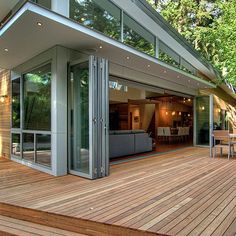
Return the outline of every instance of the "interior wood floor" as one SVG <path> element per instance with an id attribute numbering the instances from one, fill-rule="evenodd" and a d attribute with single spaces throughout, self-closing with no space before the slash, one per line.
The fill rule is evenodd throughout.
<path id="1" fill-rule="evenodd" d="M 69 175 L 62 177 L 53 177 L 13 162 L 1 159 L 0 164 L 0 202 L 33 209 L 104 223 L 168 235 L 212 235 L 216 236 L 225 235 L 235 235 L 236 231 L 236 159 L 227 160 L 227 156 L 214 158 L 209 158 L 209 149 L 203 148 L 189 147 L 164 154 L 111 166 L 110 176 L 102 179 L 94 180 L 88 180 L 75 176 Z"/>

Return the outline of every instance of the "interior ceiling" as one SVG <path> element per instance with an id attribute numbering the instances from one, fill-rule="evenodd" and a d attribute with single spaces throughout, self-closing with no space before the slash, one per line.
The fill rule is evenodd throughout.
<path id="1" fill-rule="evenodd" d="M 19 1 L 20 0 L 0 0 L 0 22 L 2 21 L 4 17 L 8 14 Z"/>
<path id="2" fill-rule="evenodd" d="M 183 89 L 188 88 L 197 89 L 211 87 L 211 86 L 203 81 L 190 78 L 187 74 L 171 69 L 171 67 L 160 62 L 156 59 L 141 53 L 135 53 L 137 51 L 123 46 L 123 44 L 107 38 L 95 32 L 51 12 L 47 11 L 47 13 L 51 18 L 41 15 L 37 9 L 41 7 L 35 6 L 35 12 L 27 10 L 18 18 L 10 28 L 3 32 L 0 31 L 0 68 L 12 69 L 44 51 L 56 45 L 60 45 L 69 48 L 81 51 L 86 51 L 106 58 L 111 62 L 118 65 L 122 68 L 127 68 L 137 70 L 144 75 L 151 75 L 160 78 L 164 81 L 168 81 L 182 87 Z M 36 24 L 41 21 L 42 27 Z M 55 16 L 56 19 L 61 18 L 57 21 L 53 20 Z M 58 21 L 64 22 L 63 24 Z M 69 25 L 69 23 L 74 25 Z"/>

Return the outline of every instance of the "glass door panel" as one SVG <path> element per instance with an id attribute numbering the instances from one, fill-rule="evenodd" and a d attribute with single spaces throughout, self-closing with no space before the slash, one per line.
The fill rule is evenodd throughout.
<path id="1" fill-rule="evenodd" d="M 75 64 L 70 66 L 69 90 L 68 119 L 69 123 L 68 127 L 69 139 L 68 143 L 69 147 L 69 173 L 92 179 L 103 177 L 108 174 L 109 155 L 108 152 L 108 123 L 107 125 L 108 115 L 108 65 L 107 60 L 91 56 L 90 55 L 89 60 Z"/>
<path id="2" fill-rule="evenodd" d="M 84 175 L 89 175 L 90 152 L 89 137 L 89 62 L 85 62 L 71 67 L 71 76 L 70 85 L 71 89 L 70 93 L 71 99 L 71 128 L 70 126 L 71 134 L 71 149 L 70 170 L 80 172 L 86 174 Z"/>
<path id="3" fill-rule="evenodd" d="M 211 146 L 212 142 L 211 137 L 212 128 L 213 124 L 213 110 L 212 97 L 210 96 L 200 96 L 195 98 L 195 143 L 196 145 L 205 146 Z"/>

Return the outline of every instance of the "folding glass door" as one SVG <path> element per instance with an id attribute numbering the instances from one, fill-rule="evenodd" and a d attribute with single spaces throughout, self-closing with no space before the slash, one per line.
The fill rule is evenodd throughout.
<path id="1" fill-rule="evenodd" d="M 99 178 L 108 175 L 109 167 L 108 138 L 108 63 L 106 59 L 90 56 L 87 60 L 70 64 L 69 89 L 68 119 L 69 123 L 68 127 L 69 131 L 69 172 L 73 174 L 92 179 Z"/>
<path id="2" fill-rule="evenodd" d="M 212 95 L 208 96 L 204 96 L 199 96 L 195 97 L 194 106 L 194 141 L 195 145 L 200 146 L 212 146 L 212 139 L 211 135 L 213 130 L 213 99 Z"/>

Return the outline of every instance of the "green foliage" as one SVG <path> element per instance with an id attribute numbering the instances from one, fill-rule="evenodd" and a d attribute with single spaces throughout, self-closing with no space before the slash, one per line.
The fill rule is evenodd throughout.
<path id="1" fill-rule="evenodd" d="M 235 41 L 236 35 L 236 19 L 235 15 L 236 9 L 236 0 L 211 0 L 159 0 L 156 7 L 153 0 L 148 0 L 149 3 L 154 6 L 169 23 L 193 45 L 195 49 L 201 53 L 205 59 L 212 63 L 214 67 L 218 69 L 224 79 L 236 86 L 236 45 Z"/>

